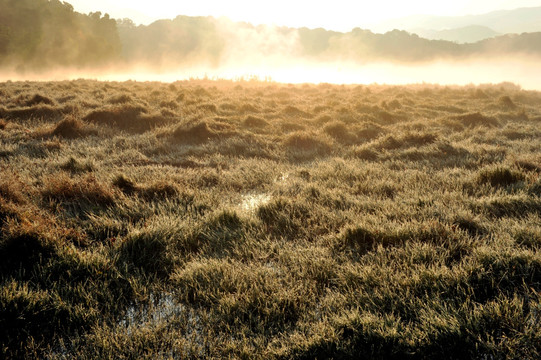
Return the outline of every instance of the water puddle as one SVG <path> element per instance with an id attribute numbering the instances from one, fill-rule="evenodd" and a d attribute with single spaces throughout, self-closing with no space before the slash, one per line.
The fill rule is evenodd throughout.
<path id="1" fill-rule="evenodd" d="M 279 184 L 282 183 L 286 183 L 288 180 L 290 176 L 290 174 L 288 173 L 282 173 L 275 181 L 275 183 Z"/>
<path id="2" fill-rule="evenodd" d="M 199 349 L 203 349 L 205 345 L 205 334 L 200 316 L 192 309 L 178 302 L 172 294 L 165 293 L 163 294 L 151 294 L 149 302 L 136 302 L 128 307 L 124 315 L 117 323 L 118 330 L 125 330 L 127 336 L 132 336 L 139 328 L 147 328 L 151 329 L 164 324 L 170 324 L 175 321 L 181 321 L 185 326 L 183 336 L 193 344 L 197 345 Z M 68 342 L 61 341 L 58 345 L 51 349 L 45 358 L 49 359 L 66 358 L 74 358 L 74 354 L 77 350 L 72 345 L 69 340 Z M 176 353 L 177 349 L 167 349 L 157 358 L 185 358 Z M 194 353 L 192 357 L 197 358 L 203 357 L 204 353 Z M 189 353 L 190 349 L 184 349 Z"/>
<path id="3" fill-rule="evenodd" d="M 149 304 L 141 304 L 137 303 L 132 305 L 127 308 L 126 313 L 119 323 L 119 325 L 126 327 L 129 334 L 132 327 L 140 327 L 144 325 L 155 325 L 172 318 L 176 316 L 180 316 L 185 310 L 185 306 L 176 302 L 172 294 L 162 294 L 161 296 L 151 295 Z"/>
<path id="4" fill-rule="evenodd" d="M 118 325 L 125 328 L 128 336 L 132 334 L 139 328 L 152 328 L 178 321 L 185 325 L 183 332 L 183 337 L 191 343 L 197 345 L 196 349 L 183 349 L 188 352 L 194 350 L 197 352 L 192 355 L 199 358 L 203 356 L 203 353 L 197 353 L 205 347 L 205 333 L 201 318 L 194 309 L 178 302 L 172 294 L 165 293 L 161 294 L 151 294 L 149 303 L 136 303 L 128 307 L 124 316 L 119 322 Z M 164 358 L 180 358 L 175 349 L 169 349 Z"/>
<path id="5" fill-rule="evenodd" d="M 258 208 L 269 203 L 272 198 L 271 193 L 246 193 L 241 195 L 240 201 L 238 204 L 241 210 L 250 213 L 255 213 Z M 275 184 L 281 186 L 288 184 L 290 180 L 290 173 L 281 173 L 274 181 Z"/>
<path id="6" fill-rule="evenodd" d="M 252 213 L 256 211 L 259 207 L 266 204 L 270 201 L 271 197 L 269 194 L 261 193 L 259 194 L 246 194 L 242 195 L 241 202 L 241 206 L 242 210 Z"/>

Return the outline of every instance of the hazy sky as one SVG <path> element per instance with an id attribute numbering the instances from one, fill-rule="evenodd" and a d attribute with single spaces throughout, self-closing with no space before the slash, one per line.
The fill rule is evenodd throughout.
<path id="1" fill-rule="evenodd" d="M 67 0 L 77 11 L 85 13 L 96 11 L 108 13 L 115 18 L 129 17 L 137 23 L 147 24 L 158 19 L 173 18 L 178 15 L 226 17 L 236 21 L 246 21 L 255 24 L 273 24 L 297 27 L 320 27 L 342 31 L 348 31 L 355 27 L 368 28 L 372 25 L 384 20 L 418 14 L 435 15 L 456 15 L 479 14 L 502 9 L 510 9 L 533 6 L 541 6 L 541 0 L 459 0 L 447 1 L 421 0 L 356 0 L 268 0 L 264 1 L 244 0 L 204 0 L 186 1 L 146 0 Z"/>

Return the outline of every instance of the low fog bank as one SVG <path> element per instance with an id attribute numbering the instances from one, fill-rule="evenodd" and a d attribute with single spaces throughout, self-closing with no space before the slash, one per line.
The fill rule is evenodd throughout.
<path id="1" fill-rule="evenodd" d="M 252 80 L 288 83 L 378 84 L 394 84 L 398 85 L 411 84 L 469 85 L 496 84 L 505 82 L 514 83 L 527 90 L 541 90 L 541 70 L 536 59 L 531 58 L 509 59 L 496 60 L 482 59 L 463 61 L 437 61 L 418 64 L 399 64 L 388 62 L 377 62 L 360 65 L 353 62 L 307 62 L 279 60 L 273 65 L 266 62 L 248 64 L 242 61 L 237 63 L 233 60 L 220 66 L 184 66 L 163 68 L 158 71 L 148 66 L 112 67 L 88 70 L 74 69 L 60 69 L 51 71 L 20 74 L 9 71 L 0 71 L 0 81 L 54 81 L 83 79 L 93 79 L 103 81 L 151 81 L 172 82 L 193 79 L 248 81 Z"/>

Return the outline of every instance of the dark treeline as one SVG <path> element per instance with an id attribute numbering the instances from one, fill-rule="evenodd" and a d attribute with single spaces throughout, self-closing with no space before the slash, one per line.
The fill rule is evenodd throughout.
<path id="1" fill-rule="evenodd" d="M 513 54 L 541 56 L 541 33 L 531 33 L 519 35 L 506 35 L 470 44 L 459 44 L 449 41 L 425 39 L 405 31 L 394 30 L 381 35 L 358 28 L 346 33 L 317 29 L 262 26 L 234 22 L 220 18 L 179 16 L 172 20 L 160 20 L 148 25 L 136 25 L 129 19 L 115 20 L 98 12 L 85 15 L 75 12 L 70 4 L 56 0 L 0 0 L 0 66 L 14 68 L 20 71 L 49 69 L 55 67 L 97 67 L 110 64 L 135 64 L 158 68 L 200 64 L 213 66 L 278 57 L 285 59 L 308 59 L 314 61 L 332 61 L 347 60 L 361 63 L 375 61 L 417 62 L 439 59 L 460 59 L 486 56 L 490 57 Z"/>
<path id="2" fill-rule="evenodd" d="M 121 45 L 116 26 L 116 21 L 98 12 L 85 15 L 75 12 L 70 4 L 56 0 L 0 0 L 0 62 L 2 66 L 14 67 L 20 71 L 45 69 L 64 66 L 83 67 L 102 65 L 119 59 L 121 49 Z"/>

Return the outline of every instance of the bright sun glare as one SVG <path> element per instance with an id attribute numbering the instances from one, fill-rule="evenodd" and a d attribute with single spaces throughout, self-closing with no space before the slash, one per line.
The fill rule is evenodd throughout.
<path id="1" fill-rule="evenodd" d="M 309 83 L 356 84 L 391 84 L 400 85 L 416 83 L 423 83 L 447 85 L 460 85 L 498 83 L 511 81 L 521 85 L 525 89 L 540 90 L 539 80 L 541 72 L 534 60 L 529 61 L 525 59 L 502 59 L 494 62 L 474 61 L 450 64 L 443 62 L 434 62 L 429 64 L 415 65 L 402 65 L 387 63 L 376 63 L 359 66 L 353 63 L 327 64 L 289 64 L 288 66 L 269 68 L 238 66 L 233 66 L 211 70 L 207 68 L 189 68 L 171 69 L 162 72 L 158 72 L 143 68 L 132 68 L 121 71 L 71 72 L 62 71 L 37 74 L 31 77 L 36 80 L 56 80 L 88 78 L 104 81 L 124 81 L 128 80 L 172 82 L 193 79 L 257 80 L 296 84 Z M 11 74 L 10 80 L 25 80 L 25 75 L 15 76 Z"/>
<path id="2" fill-rule="evenodd" d="M 234 67 L 212 71 L 195 69 L 174 71 L 158 74 L 151 72 L 140 71 L 129 74 L 111 74 L 97 76 L 101 80 L 123 81 L 127 78 L 138 81 L 157 81 L 172 82 L 183 79 L 206 77 L 213 79 L 224 79 L 239 80 L 253 77 L 260 80 L 270 80 L 279 82 L 300 84 L 305 83 L 362 84 L 408 84 L 421 82 L 448 85 L 462 85 L 488 83 L 498 83 L 512 80 L 520 84 L 526 89 L 539 89 L 539 74 L 533 75 L 532 71 L 536 68 L 535 63 L 528 63 L 524 61 L 503 60 L 498 62 L 488 63 L 479 61 L 459 64 L 435 63 L 413 66 L 381 63 L 377 64 L 370 64 L 360 67 L 354 64 L 329 65 L 317 64 L 309 66 L 305 64 L 291 65 L 286 67 L 266 68 L 238 68 Z"/>

